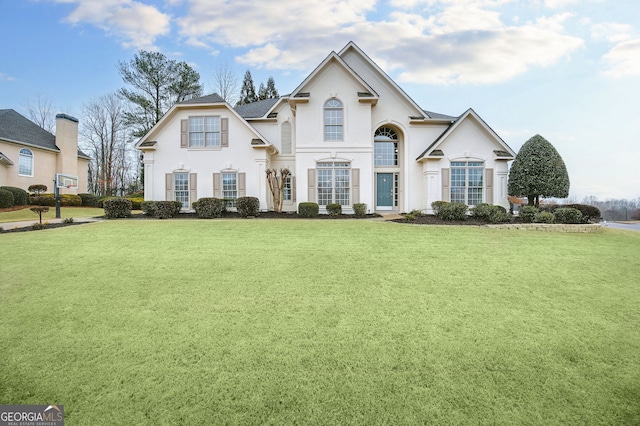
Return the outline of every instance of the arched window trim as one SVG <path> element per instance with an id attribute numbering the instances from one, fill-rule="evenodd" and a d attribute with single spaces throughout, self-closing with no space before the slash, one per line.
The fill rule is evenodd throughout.
<path id="1" fill-rule="evenodd" d="M 33 177 L 34 170 L 34 157 L 33 153 L 30 149 L 26 148 L 22 148 L 19 152 L 18 171 L 18 175 L 24 176 Z"/>
<path id="2" fill-rule="evenodd" d="M 344 104 L 339 99 L 334 97 L 327 100 L 324 104 L 324 141 L 344 141 Z"/>

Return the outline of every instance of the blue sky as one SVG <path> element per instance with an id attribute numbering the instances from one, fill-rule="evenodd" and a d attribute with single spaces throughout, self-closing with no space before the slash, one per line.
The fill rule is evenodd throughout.
<path id="1" fill-rule="evenodd" d="M 571 181 L 571 198 L 579 202 L 586 196 L 635 199 L 640 197 L 640 2 L 636 0 L 325 0 L 321 2 L 233 0 L 0 0 L 0 55 L 0 108 L 12 108 L 27 116 L 28 106 L 41 98 L 49 99 L 57 110 L 82 118 L 83 106 L 91 100 L 118 90 L 123 84 L 117 69 L 118 61 L 129 61 L 139 49 L 158 50 L 170 58 L 186 62 L 199 72 L 207 90 L 212 88 L 214 68 L 222 62 L 234 66 L 240 79 L 247 68 L 251 70 L 256 86 L 273 76 L 280 94 L 291 92 L 321 60 L 353 40 L 396 81 L 424 109 L 457 116 L 472 106 L 516 152 L 532 135 L 541 134 L 555 146 L 567 164 Z"/>

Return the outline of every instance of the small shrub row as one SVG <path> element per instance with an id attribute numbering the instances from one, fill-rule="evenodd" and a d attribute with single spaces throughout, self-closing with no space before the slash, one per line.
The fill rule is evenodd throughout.
<path id="1" fill-rule="evenodd" d="M 432 203 L 432 207 L 434 211 L 435 216 L 445 221 L 461 221 L 465 220 L 467 216 L 467 212 L 468 208 L 466 204 L 458 202 L 453 202 L 437 201 Z"/>
<path id="2" fill-rule="evenodd" d="M 97 207 L 97 198 L 94 194 L 86 193 L 81 193 L 77 195 L 81 198 L 82 202 L 82 206 L 87 207 Z"/>
<path id="3" fill-rule="evenodd" d="M 259 199 L 256 197 L 246 196 L 237 198 L 236 203 L 237 211 L 240 217 L 254 217 L 258 215 L 260 206 Z"/>
<path id="4" fill-rule="evenodd" d="M 119 198 L 111 198 L 103 201 L 103 207 L 105 211 L 105 217 L 109 219 L 118 218 L 125 218 L 131 216 L 132 205 L 130 200 L 125 198 Z"/>
<path id="5" fill-rule="evenodd" d="M 13 196 L 13 200 L 11 205 L 6 207 L 29 205 L 29 196 L 28 192 L 20 188 L 9 186 L 1 186 L 0 189 L 10 192 Z"/>
<path id="6" fill-rule="evenodd" d="M 356 203 L 352 205 L 354 212 L 354 213 L 356 217 L 362 217 L 366 216 L 367 212 L 367 204 L 365 203 Z"/>
<path id="7" fill-rule="evenodd" d="M 12 192 L 8 190 L 0 188 L 0 208 L 9 208 L 13 206 L 14 204 L 14 196 Z"/>
<path id="8" fill-rule="evenodd" d="M 145 215 L 160 219 L 164 219 L 174 217 L 178 215 L 182 206 L 182 203 L 177 201 L 143 201 L 141 204 L 141 209 Z"/>
<path id="9" fill-rule="evenodd" d="M 132 210 L 141 210 L 141 205 L 144 200 L 143 198 L 139 197 L 119 197 L 107 196 L 105 197 L 101 197 L 97 198 L 96 206 L 102 208 L 104 207 L 104 202 L 111 199 L 121 198 L 125 198 L 129 200 L 132 204 Z"/>
<path id="10" fill-rule="evenodd" d="M 222 199 L 210 197 L 201 198 L 191 204 L 196 213 L 199 218 L 209 219 L 222 217 L 222 216 L 226 210 L 226 201 Z"/>
<path id="11" fill-rule="evenodd" d="M 559 205 L 549 209 L 548 207 L 541 211 L 533 206 L 525 206 L 520 209 L 519 215 L 523 223 L 548 223 L 571 224 L 587 223 L 590 220 L 585 220 L 581 211 L 575 208 Z M 589 209 L 588 214 L 590 218 L 595 218 L 595 212 Z"/>
<path id="12" fill-rule="evenodd" d="M 55 206 L 55 194 L 42 194 L 40 195 L 34 195 L 30 197 L 30 204 L 32 205 L 47 206 L 51 207 Z M 79 195 L 73 194 L 60 194 L 60 205 L 64 207 L 77 207 L 83 205 L 82 199 Z"/>

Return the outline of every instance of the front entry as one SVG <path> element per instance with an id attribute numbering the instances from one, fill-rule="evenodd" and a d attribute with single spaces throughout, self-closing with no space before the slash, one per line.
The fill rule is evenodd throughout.
<path id="1" fill-rule="evenodd" d="M 376 173 L 376 210 L 392 210 L 394 205 L 394 173 Z"/>

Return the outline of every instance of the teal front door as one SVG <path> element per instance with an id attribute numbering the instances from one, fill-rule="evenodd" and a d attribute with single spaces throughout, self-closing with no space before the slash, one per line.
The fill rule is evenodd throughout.
<path id="1" fill-rule="evenodd" d="M 376 210 L 393 210 L 394 188 L 393 181 L 394 175 L 393 173 L 376 173 Z"/>

